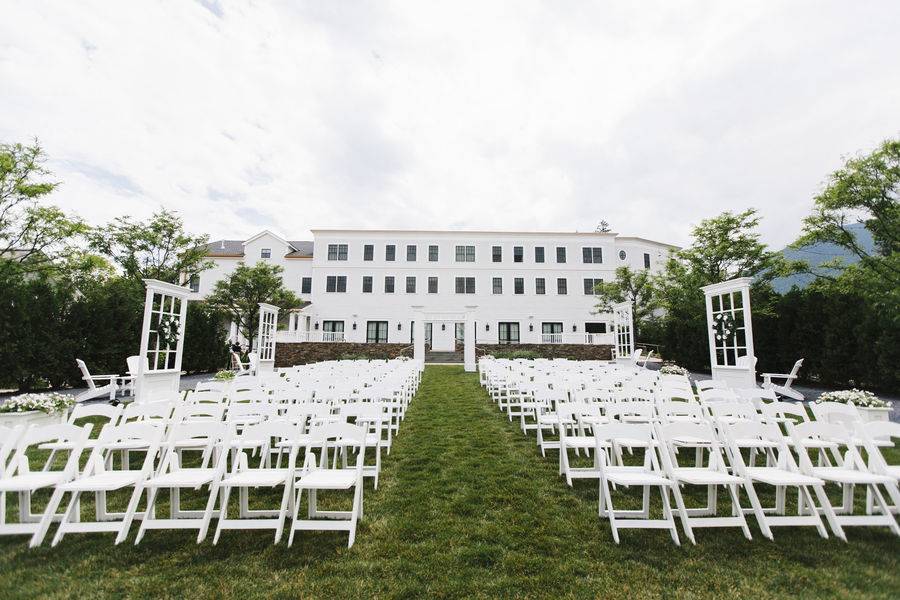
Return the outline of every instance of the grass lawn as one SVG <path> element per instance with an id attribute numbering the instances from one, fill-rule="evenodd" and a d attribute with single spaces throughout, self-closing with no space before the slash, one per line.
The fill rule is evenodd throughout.
<path id="1" fill-rule="evenodd" d="M 683 547 L 674 547 L 665 531 L 623 531 L 621 546 L 613 543 L 608 526 L 597 517 L 597 485 L 581 480 L 573 490 L 557 474 L 556 452 L 542 459 L 532 436 L 527 438 L 498 411 L 478 385 L 477 377 L 455 366 L 428 366 L 418 395 L 410 409 L 390 456 L 385 457 L 379 490 L 366 489 L 365 512 L 353 549 L 346 549 L 347 534 L 299 532 L 292 548 L 273 546 L 270 531 L 225 532 L 218 546 L 194 543 L 195 532 L 151 530 L 138 547 L 133 546 L 134 531 L 126 544 L 114 547 L 111 534 L 71 534 L 56 548 L 28 550 L 25 536 L 0 538 L 0 597 L 264 597 L 587 597 L 621 598 L 666 596 L 679 597 L 900 597 L 900 540 L 885 530 L 848 528 L 849 543 L 821 539 L 813 529 L 776 528 L 774 544 L 764 539 L 750 518 L 755 540 L 747 541 L 738 530 L 700 530 L 695 548 L 682 536 Z"/>

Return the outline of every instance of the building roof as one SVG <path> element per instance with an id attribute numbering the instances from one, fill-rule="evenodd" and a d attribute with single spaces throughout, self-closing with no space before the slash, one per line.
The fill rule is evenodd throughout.
<path id="1" fill-rule="evenodd" d="M 206 244 L 207 256 L 214 257 L 244 257 L 244 250 L 245 240 L 217 240 Z M 286 241 L 292 249 L 284 256 L 294 258 L 313 257 L 313 241 Z"/>

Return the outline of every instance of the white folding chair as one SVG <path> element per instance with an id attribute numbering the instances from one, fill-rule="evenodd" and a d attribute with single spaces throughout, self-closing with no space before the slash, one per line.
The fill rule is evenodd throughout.
<path id="1" fill-rule="evenodd" d="M 121 543 L 127 537 L 128 529 L 132 519 L 147 516 L 136 512 L 143 490 L 143 484 L 153 471 L 155 460 L 165 427 L 158 423 L 143 421 L 104 427 L 82 474 L 72 481 L 57 485 L 58 498 L 53 498 L 42 520 L 42 530 L 32 538 L 31 546 L 36 546 L 41 543 L 50 523 L 50 518 L 55 510 L 53 503 L 61 501 L 63 494 L 70 493 L 71 497 L 52 542 L 53 546 L 57 545 L 67 533 L 104 532 L 117 532 L 115 543 Z M 127 461 L 120 462 L 120 469 L 114 469 L 114 454 L 117 449 L 132 444 L 145 448 L 145 456 L 140 469 L 130 469 Z M 106 510 L 106 497 L 107 493 L 133 488 L 125 513 L 111 513 Z M 95 521 L 84 521 L 80 513 L 80 498 L 83 493 L 95 493 Z"/>
<path id="2" fill-rule="evenodd" d="M 619 544 L 618 528 L 668 529 L 675 544 L 680 544 L 669 495 L 674 483 L 664 476 L 656 454 L 652 426 L 648 424 L 610 423 L 598 425 L 594 428 L 595 453 L 598 458 L 599 480 L 599 515 L 609 520 L 614 541 Z M 645 446 L 643 465 L 629 466 L 611 463 L 611 455 L 607 455 L 607 450 L 614 450 L 619 443 L 633 446 L 636 440 Z M 642 508 L 637 510 L 614 509 L 611 486 L 642 487 Z M 662 498 L 663 515 L 661 519 L 650 518 L 650 487 L 658 487 Z"/>
<path id="3" fill-rule="evenodd" d="M 803 474 L 777 425 L 748 420 L 742 420 L 720 425 L 734 474 L 744 478 L 751 508 L 744 511 L 754 514 L 765 538 L 773 539 L 772 526 L 814 526 L 822 538 L 827 538 L 828 534 L 818 510 L 801 513 L 798 505 L 798 515 L 786 515 L 786 488 L 793 487 L 797 488 L 798 497 L 808 506 L 820 506 L 830 525 L 837 535 L 843 538 L 843 532 L 835 518 L 835 514 L 825 491 L 823 480 Z M 771 455 L 765 466 L 755 466 L 751 457 L 749 464 L 744 461 L 742 449 L 748 446 L 754 447 L 762 445 Z M 775 507 L 763 508 L 756 492 L 755 484 L 765 484 L 775 488 Z"/>
<path id="4" fill-rule="evenodd" d="M 662 462 L 666 477 L 677 484 L 672 488 L 684 530 L 691 542 L 696 544 L 693 529 L 711 527 L 740 527 L 747 539 L 753 539 L 739 501 L 738 486 L 746 485 L 744 478 L 729 473 L 719 440 L 710 423 L 706 422 L 697 423 L 677 422 L 668 424 L 658 424 L 656 428 Z M 709 454 L 707 465 L 681 466 L 678 461 L 677 449 L 684 446 L 685 441 L 694 446 L 705 448 Z M 680 489 L 684 485 L 707 487 L 707 506 L 702 508 L 687 508 Z M 718 516 L 717 486 L 725 486 L 732 499 L 732 516 Z"/>
<path id="5" fill-rule="evenodd" d="M 100 423 L 91 423 L 101 427 L 107 424 L 116 425 L 121 417 L 123 410 L 123 405 L 98 404 L 78 404 L 74 406 L 67 420 L 67 424 L 79 425 L 78 421 L 89 418 L 105 421 Z M 45 464 L 44 469 L 48 469 L 53 462 L 57 452 L 72 451 L 72 443 L 65 441 L 55 441 L 41 444 L 40 449 L 45 450 L 50 450 L 50 455 Z M 84 444 L 83 449 L 92 449 L 97 442 L 96 438 L 89 438 Z"/>
<path id="6" fill-rule="evenodd" d="M 163 447 L 160 466 L 156 474 L 143 483 L 147 491 L 147 514 L 141 522 L 135 541 L 139 544 L 148 529 L 195 529 L 199 531 L 197 539 L 198 543 L 204 538 L 214 504 L 221 473 L 218 469 L 218 463 L 227 460 L 227 454 L 220 450 L 227 433 L 227 425 L 220 421 L 196 421 L 174 424 Z M 181 507 L 180 493 L 182 489 L 200 490 L 204 485 L 210 488 L 205 510 L 186 510 Z M 161 489 L 168 489 L 170 493 L 170 505 L 169 518 L 156 518 L 155 507 Z M 200 451 L 198 466 L 184 467 L 183 451 Z"/>
<path id="7" fill-rule="evenodd" d="M 267 421 L 248 426 L 228 440 L 223 456 L 233 455 L 231 470 L 227 472 L 224 458 L 219 464 L 220 478 L 219 490 L 220 504 L 219 517 L 213 541 L 216 545 L 224 529 L 275 529 L 274 544 L 280 542 L 286 517 L 292 507 L 293 487 L 297 473 L 296 462 L 303 430 L 299 425 L 283 421 Z M 271 444 L 287 444 L 283 447 L 287 457 L 287 466 L 283 468 L 279 466 L 273 467 L 262 456 L 255 465 L 246 452 L 247 448 L 260 440 L 269 440 Z M 249 488 L 273 488 L 283 486 L 280 508 L 273 510 L 259 509 L 249 510 Z M 239 518 L 228 518 L 228 506 L 232 488 L 239 488 Z M 210 489 L 210 502 L 215 502 L 217 491 Z M 207 513 L 205 531 L 212 516 L 212 511 Z"/>
<path id="8" fill-rule="evenodd" d="M 900 465 L 888 463 L 882 452 L 883 448 L 893 448 L 895 444 L 894 439 L 900 439 L 900 423 L 888 421 L 869 422 L 857 423 L 855 429 L 856 445 L 865 448 L 867 456 L 867 466 L 870 472 L 892 477 L 896 482 L 900 482 Z M 885 486 L 893 504 L 891 511 L 896 514 L 900 513 L 900 496 L 897 492 L 897 486 Z M 874 507 L 872 494 L 867 492 L 867 512 L 871 513 Z"/>
<path id="9" fill-rule="evenodd" d="M 299 530 L 346 530 L 349 534 L 348 547 L 352 547 L 355 540 L 357 522 L 363 517 L 363 468 L 367 433 L 364 427 L 345 423 L 331 423 L 315 429 L 311 434 L 303 470 L 304 474 L 295 485 L 296 495 L 288 545 L 292 543 L 295 532 Z M 348 511 L 318 511 L 318 493 L 324 490 L 347 490 L 354 489 L 352 509 Z M 308 494 L 308 519 L 298 519 L 304 489 Z M 339 464 L 339 456 L 344 460 L 355 450 L 357 463 L 352 467 L 344 467 Z M 320 451 L 317 464 L 315 450 Z"/>
<path id="10" fill-rule="evenodd" d="M 842 489 L 843 503 L 837 511 L 836 521 L 841 527 L 856 526 L 886 526 L 896 535 L 900 536 L 900 529 L 878 486 L 892 487 L 891 495 L 895 494 L 897 483 L 895 478 L 875 472 L 870 472 L 858 451 L 850 433 L 843 424 L 814 421 L 789 426 L 789 430 L 794 442 L 794 449 L 798 454 L 798 463 L 802 473 L 839 485 Z M 809 458 L 808 450 L 803 441 L 811 436 L 841 443 L 845 450 L 838 465 L 815 466 Z M 854 488 L 862 485 L 873 498 L 875 514 L 856 515 L 854 507 Z M 805 508 L 801 502 L 801 509 Z"/>
<path id="11" fill-rule="evenodd" d="M 30 425 L 19 437 L 9 462 L 0 474 L 0 495 L 11 493 L 18 493 L 18 523 L 7 522 L 5 510 L 0 516 L 0 535 L 13 535 L 32 534 L 32 539 L 41 535 L 45 516 L 49 528 L 50 520 L 58 518 L 55 509 L 61 496 L 59 486 L 76 476 L 80 457 L 85 443 L 89 436 L 93 425 L 76 426 L 67 423 L 43 426 Z M 72 448 L 64 465 L 60 469 L 47 468 L 37 471 L 32 470 L 28 454 L 36 450 L 43 444 L 49 442 L 70 444 Z M 43 515 L 32 513 L 32 493 L 45 488 L 54 488 L 48 506 Z"/>

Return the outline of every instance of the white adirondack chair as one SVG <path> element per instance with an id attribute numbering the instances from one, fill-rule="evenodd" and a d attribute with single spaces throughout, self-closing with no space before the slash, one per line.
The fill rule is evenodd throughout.
<path id="1" fill-rule="evenodd" d="M 118 378 L 117 374 L 107 375 L 91 375 L 84 361 L 80 359 L 76 359 L 76 363 L 82 374 L 82 378 L 86 383 L 89 388 L 75 397 L 75 402 L 83 402 L 87 400 L 103 396 L 108 396 L 110 400 L 114 400 L 118 386 L 116 382 Z M 104 380 L 108 383 L 103 385 Z"/>
<path id="2" fill-rule="evenodd" d="M 804 400 L 803 394 L 791 387 L 794 380 L 797 379 L 799 370 L 803 363 L 803 357 L 794 363 L 794 365 L 790 373 L 786 374 L 770 373 L 763 373 L 763 382 L 762 387 L 766 389 L 770 389 L 781 395 L 800 401 Z M 771 380 L 774 378 L 784 380 L 783 384 L 777 384 Z"/>

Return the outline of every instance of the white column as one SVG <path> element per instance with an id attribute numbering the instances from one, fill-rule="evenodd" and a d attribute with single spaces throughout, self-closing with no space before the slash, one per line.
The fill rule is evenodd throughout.
<path id="1" fill-rule="evenodd" d="M 464 368 L 465 372 L 476 372 L 475 347 L 475 323 L 472 313 L 467 313 L 464 328 Z"/>
<path id="2" fill-rule="evenodd" d="M 421 313 L 415 313 L 414 328 L 414 359 L 421 369 L 424 367 L 425 357 L 425 324 Z"/>

